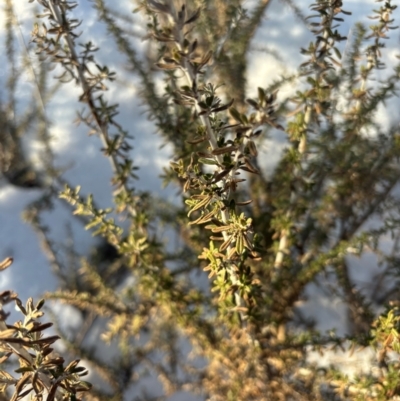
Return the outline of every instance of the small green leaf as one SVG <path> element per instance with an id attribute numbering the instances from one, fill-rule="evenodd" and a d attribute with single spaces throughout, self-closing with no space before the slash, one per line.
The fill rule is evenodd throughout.
<path id="1" fill-rule="evenodd" d="M 239 122 L 242 122 L 241 115 L 236 109 L 232 107 L 232 108 L 229 109 L 229 112 L 234 119 Z"/>
<path id="2" fill-rule="evenodd" d="M 341 53 L 338 48 L 334 47 L 333 48 L 333 49 L 338 59 L 342 59 L 342 57 Z"/>
<path id="3" fill-rule="evenodd" d="M 198 159 L 199 163 L 200 163 L 208 165 L 216 165 L 218 164 L 217 161 L 216 161 L 212 159 L 200 158 Z"/>

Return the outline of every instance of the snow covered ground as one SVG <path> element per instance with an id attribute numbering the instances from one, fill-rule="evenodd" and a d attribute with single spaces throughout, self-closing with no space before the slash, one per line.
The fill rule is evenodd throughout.
<path id="1" fill-rule="evenodd" d="M 108 95 L 111 100 L 120 104 L 120 124 L 129 129 L 134 138 L 133 160 L 140 166 L 138 188 L 158 192 L 161 196 L 173 199 L 175 193 L 172 187 L 162 190 L 159 176 L 163 166 L 167 166 L 172 153 L 168 147 L 160 149 L 161 141 L 154 133 L 155 129 L 147 120 L 135 95 L 137 89 L 134 82 L 127 81 L 122 69 L 123 59 L 115 49 L 114 43 L 99 23 L 89 1 L 80 1 L 74 12 L 77 18 L 83 19 L 81 41 L 92 40 L 100 47 L 99 58 L 111 68 L 119 73 L 120 80 L 110 87 Z M 15 289 L 23 300 L 30 296 L 36 299 L 45 291 L 54 290 L 58 284 L 46 258 L 41 251 L 37 236 L 21 219 L 21 214 L 26 206 L 40 196 L 40 190 L 15 188 L 2 180 L 0 184 L 0 259 L 10 256 L 14 258 L 14 265 L 0 275 L 0 289 Z M 108 161 L 98 153 L 101 146 L 99 138 L 87 136 L 87 130 L 84 126 L 76 127 L 73 123 L 76 111 L 81 108 L 76 99 L 80 91 L 71 84 L 62 85 L 46 111 L 52 123 L 50 132 L 53 138 L 52 144 L 59 166 L 69 166 L 64 177 L 73 185 L 81 184 L 83 194 L 93 193 L 98 202 L 104 207 L 110 204 L 109 184 L 111 173 Z M 311 35 L 286 5 L 275 0 L 268 11 L 262 27 L 256 35 L 250 56 L 248 79 L 248 96 L 254 95 L 258 86 L 269 85 L 279 72 L 293 72 L 301 61 L 298 48 L 311 40 Z M 312 294 L 302 307 L 312 316 L 319 310 L 318 327 L 324 331 L 335 327 L 340 334 L 346 332 L 344 312 L 338 300 L 328 299 L 315 288 Z M 45 217 L 53 238 L 65 245 L 69 224 L 79 251 L 83 253 L 94 243 L 92 237 L 70 218 L 69 210 L 60 202 L 56 208 Z M 24 53 L 24 44 L 29 42 L 36 2 L 30 3 L 26 0 L 17 0 L 14 5 L 21 30 L 17 32 L 19 49 Z M 351 34 L 355 21 L 371 22 L 365 18 L 376 5 L 373 0 L 345 1 L 344 9 L 354 12 L 351 17 L 346 17 L 343 34 Z M 264 168 L 271 171 L 279 156 L 284 144 L 278 137 L 272 137 L 263 147 L 260 159 Z M 361 274 L 357 278 L 365 283 L 377 272 L 371 268 L 375 260 L 362 260 Z M 23 76 L 20 92 L 21 107 L 23 107 L 24 90 L 35 85 L 31 75 Z M 394 60 L 394 55 L 398 48 L 398 34 L 395 30 L 394 37 L 388 43 L 388 60 Z M 111 4 L 123 12 L 129 13 L 133 8 L 131 1 L 120 1 Z M 4 51 L 4 14 L 0 14 L 0 46 Z M 378 118 L 384 123 L 393 114 L 391 110 L 382 110 Z M 257 50 L 263 47 L 277 52 L 283 57 L 279 61 L 270 54 Z M 308 1 L 302 0 L 298 6 L 306 15 Z M 0 82 L 4 81 L 4 74 L 0 74 Z M 2 50 L 0 61 L 5 57 Z M 286 96 L 284 90 L 279 96 Z"/>

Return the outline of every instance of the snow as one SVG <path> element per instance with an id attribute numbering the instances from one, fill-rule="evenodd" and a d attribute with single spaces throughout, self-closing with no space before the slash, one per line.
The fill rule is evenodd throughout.
<path id="1" fill-rule="evenodd" d="M 159 175 L 171 157 L 171 148 L 167 146 L 160 149 L 162 140 L 154 134 L 155 128 L 147 121 L 136 95 L 137 87 L 120 71 L 124 60 L 114 49 L 113 41 L 106 33 L 88 2 L 84 2 L 76 9 L 77 17 L 83 19 L 81 43 L 90 37 L 101 49 L 98 53 L 100 59 L 110 64 L 111 69 L 117 70 L 124 85 L 112 83 L 106 97 L 120 104 L 121 115 L 119 121 L 122 126 L 129 128 L 134 138 L 133 160 L 140 166 L 138 188 L 156 192 L 169 199 L 173 199 L 175 194 L 172 188 L 162 191 Z M 40 190 L 15 188 L 3 180 L 0 184 L 0 259 L 11 255 L 14 259 L 13 266 L 0 274 L 0 289 L 15 289 L 23 300 L 30 296 L 37 300 L 43 292 L 57 289 L 57 281 L 41 248 L 37 237 L 31 228 L 21 220 L 22 211 L 42 194 Z M 92 193 L 104 207 L 110 204 L 110 183 L 111 173 L 108 161 L 99 155 L 100 140 L 94 136 L 88 137 L 86 127 L 73 125 L 76 112 L 82 107 L 76 100 L 81 91 L 71 84 L 63 85 L 46 111 L 52 123 L 50 132 L 53 150 L 57 157 L 57 165 L 66 168 L 65 177 L 73 186 L 80 184 L 84 194 Z M 284 56 L 284 61 L 277 60 L 269 54 L 255 50 L 251 52 L 248 76 L 249 96 L 259 86 L 267 86 L 277 77 L 277 72 L 293 72 L 301 61 L 299 46 L 310 41 L 311 35 L 287 7 L 278 2 L 273 2 L 262 27 L 257 33 L 254 42 L 268 47 Z M 318 318 L 318 328 L 324 331 L 336 327 L 338 334 L 344 334 L 346 330 L 345 309 L 338 299 L 330 299 L 313 284 L 307 291 L 308 299 L 302 306 L 307 314 Z M 66 247 L 68 240 L 68 227 L 70 227 L 79 252 L 84 253 L 93 243 L 91 236 L 82 230 L 82 226 L 71 219 L 69 211 L 60 201 L 50 213 L 46 213 L 45 220 L 51 228 L 51 237 Z M 36 3 L 31 4 L 26 1 L 18 1 L 14 4 L 21 31 L 17 33 L 20 50 L 24 51 L 24 44 L 29 42 L 33 16 Z M 261 157 L 263 168 L 271 172 L 284 146 L 284 139 L 277 133 L 263 143 L 261 151 L 265 157 Z M 375 6 L 374 0 L 354 1 L 346 1 L 345 9 L 354 12 L 347 20 L 343 28 L 349 33 L 355 21 L 361 18 Z M 373 268 L 375 260 L 368 258 L 352 262 L 355 281 L 368 282 L 376 272 Z M 27 88 L 33 85 L 32 76 L 24 76 L 22 89 L 18 94 L 23 100 Z M 130 0 L 111 3 L 122 12 L 131 11 L 132 7 Z M 385 123 L 393 111 L 381 109 L 378 115 L 379 122 Z M 0 38 L 4 37 L 4 15 L 0 13 Z M 64 308 L 62 313 L 67 313 L 71 322 L 75 319 L 73 311 Z M 397 53 L 397 47 L 388 53 L 388 59 L 392 61 Z M 308 0 L 299 3 L 299 8 L 307 12 Z M 175 397 L 174 401 L 188 399 L 186 393 Z M 388 48 L 396 45 L 396 38 L 388 41 Z M 363 356 L 355 366 L 363 366 L 365 360 Z M 287 96 L 291 90 L 289 86 L 280 96 Z M 5 80 L 2 74 L 0 82 Z M 326 363 L 325 359 L 318 362 Z"/>

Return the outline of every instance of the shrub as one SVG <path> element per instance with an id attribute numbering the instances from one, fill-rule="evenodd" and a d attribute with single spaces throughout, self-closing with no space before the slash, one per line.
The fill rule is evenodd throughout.
<path id="1" fill-rule="evenodd" d="M 79 273 L 71 272 L 58 256 L 39 216 L 54 199 L 55 188 L 64 180 L 50 162 L 46 174 L 55 179 L 42 198 L 30 206 L 25 216 L 40 235 L 50 258 L 60 277 L 62 288 L 46 297 L 73 305 L 85 323 L 85 329 L 65 339 L 69 351 L 89 362 L 92 371 L 106 379 L 84 396 L 88 399 L 121 400 L 147 376 L 157 377 L 163 388 L 159 400 L 183 391 L 211 400 L 387 400 L 399 396 L 398 363 L 392 361 L 399 349 L 398 278 L 399 199 L 396 188 L 400 175 L 398 121 L 378 122 L 378 111 L 395 99 L 400 70 L 399 64 L 380 81 L 374 80 L 384 67 L 385 39 L 395 27 L 392 14 L 396 7 L 391 1 L 381 2 L 372 13 L 373 25 L 356 24 L 351 38 L 344 37 L 342 25 L 349 14 L 339 0 L 317 1 L 310 6 L 312 15 L 306 18 L 293 6 L 315 38 L 300 50 L 305 59 L 295 75 L 281 75 L 268 87 L 246 88 L 249 47 L 270 3 L 261 0 L 245 11 L 241 1 L 141 1 L 135 11 L 146 24 L 147 53 L 144 60 L 133 47 L 133 34 L 124 27 L 124 18 L 101 0 L 92 0 L 92 4 L 139 83 L 142 102 L 159 135 L 173 150 L 173 161 L 164 171 L 164 183 L 180 188 L 184 202 L 181 206 L 134 188 L 137 177 L 129 134 L 117 121 L 118 105 L 112 104 L 104 92 L 117 75 L 97 60 L 95 41 L 78 45 L 78 21 L 73 15 L 76 4 L 65 0 L 40 0 L 42 17 L 48 21 L 34 26 L 33 41 L 43 63 L 61 65 L 60 82 L 74 82 L 82 88 L 79 100 L 87 106 L 77 119 L 102 139 L 102 153 L 109 159 L 113 173 L 112 208 L 101 209 L 92 195 L 82 197 L 80 187 L 66 184 L 60 196 L 70 204 L 89 230 L 105 239 L 111 255 L 90 256 L 79 262 Z M 342 299 L 348 311 L 348 335 L 317 332 L 314 322 L 307 320 L 298 306 L 307 294 L 316 296 L 315 285 Z M 379 294 L 365 291 L 354 282 L 354 260 L 373 254 L 382 268 L 379 278 L 384 283 Z M 378 351 L 369 369 L 348 377 L 334 362 L 337 351 L 350 347 L 353 352 L 367 347 Z M 259 153 L 268 136 L 279 134 L 286 144 L 271 175 L 263 169 L 262 157 L 270 157 L 275 148 Z M 156 231 L 162 225 L 179 236 L 179 244 L 171 250 Z M 333 365 L 320 369 L 309 359 L 312 352 L 329 353 Z M 1 341 L 8 346 L 26 332 L 9 326 Z M 105 328 L 95 347 L 83 341 L 93 327 Z M 210 286 L 197 284 L 198 270 L 207 271 Z M 113 344 L 112 360 L 103 357 L 107 343 Z M 392 237 L 393 251 L 385 253 L 382 243 Z M 285 98 L 279 90 L 290 85 L 292 93 Z M 145 390 L 138 399 L 157 399 Z M 74 361 L 64 372 L 78 372 Z M 190 346 L 194 360 L 182 351 Z M 20 396 L 28 383 L 16 387 Z M 45 385 L 34 390 L 39 397 Z M 50 383 L 58 383 L 58 376 L 53 376 Z M 83 386 L 74 375 L 79 390 Z"/>

